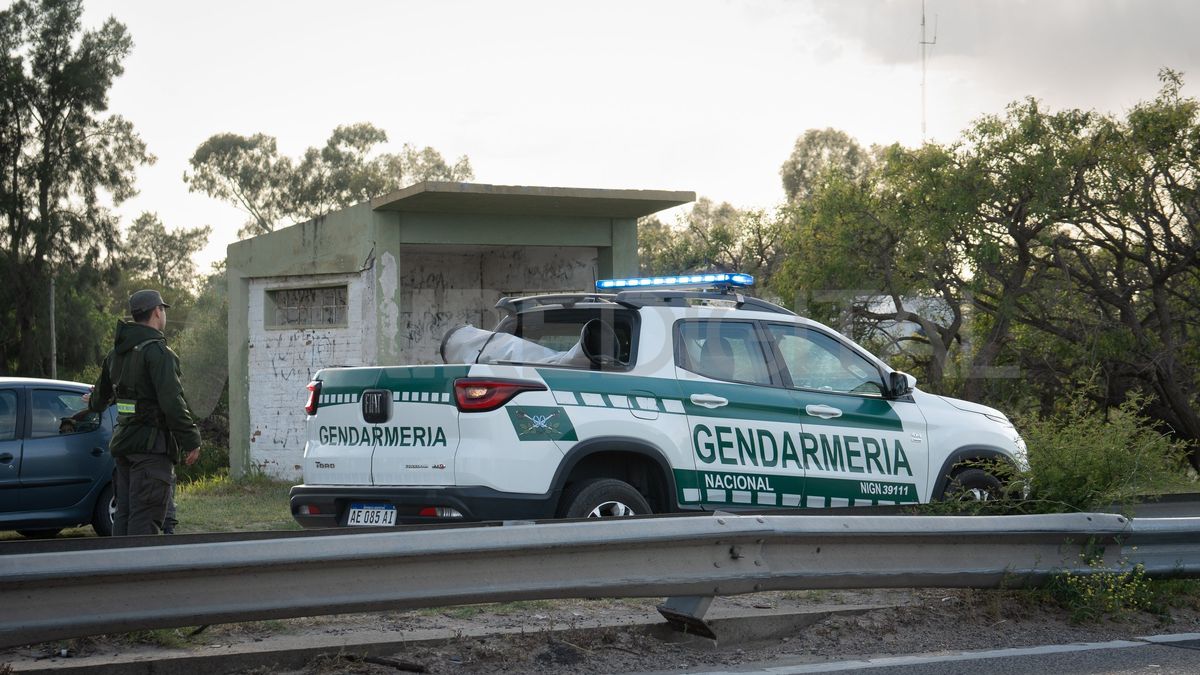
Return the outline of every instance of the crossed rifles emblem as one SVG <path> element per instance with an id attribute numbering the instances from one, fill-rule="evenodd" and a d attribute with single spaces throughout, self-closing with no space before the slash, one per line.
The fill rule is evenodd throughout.
<path id="1" fill-rule="evenodd" d="M 530 415 L 522 410 L 519 414 L 528 421 L 528 425 L 525 431 L 527 433 L 541 432 L 542 433 L 558 433 L 557 425 L 551 425 L 551 421 L 559 413 L 552 413 L 544 415 Z"/>

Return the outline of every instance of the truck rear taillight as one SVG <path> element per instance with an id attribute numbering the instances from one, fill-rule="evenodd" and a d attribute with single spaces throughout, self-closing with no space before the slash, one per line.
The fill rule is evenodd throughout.
<path id="1" fill-rule="evenodd" d="M 454 384 L 455 396 L 458 409 L 463 412 L 482 412 L 494 410 L 504 405 L 519 393 L 527 391 L 544 391 L 548 388 L 540 382 L 520 380 L 507 380 L 487 378 L 460 378 Z"/>
<path id="2" fill-rule="evenodd" d="M 313 381 L 307 384 L 308 396 L 305 406 L 305 411 L 307 415 L 311 416 L 316 414 L 317 412 L 321 388 L 321 381 Z"/>
<path id="3" fill-rule="evenodd" d="M 463 518 L 463 514 L 457 510 L 449 507 L 424 507 L 419 509 L 417 515 L 421 517 L 452 518 Z"/>

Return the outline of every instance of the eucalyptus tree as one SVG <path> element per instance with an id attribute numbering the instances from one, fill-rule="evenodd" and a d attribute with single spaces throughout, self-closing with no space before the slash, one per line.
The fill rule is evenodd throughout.
<path id="1" fill-rule="evenodd" d="M 787 253 L 774 283 L 774 290 L 811 316 L 854 334 L 855 338 L 907 361 L 921 376 L 928 390 L 944 392 L 953 386 L 946 381 L 947 372 L 956 357 L 955 348 L 961 343 L 965 319 L 965 306 L 961 248 L 955 245 L 953 233 L 962 218 L 955 201 L 960 190 L 953 156 L 941 147 L 929 145 L 914 151 L 895 146 L 880 151 L 881 160 L 861 176 L 850 176 L 832 167 L 814 179 L 815 189 L 808 199 L 786 208 L 784 246 Z"/>
<path id="2" fill-rule="evenodd" d="M 322 216 L 334 210 L 373 198 L 423 180 L 470 181 L 474 176 L 468 157 L 463 156 L 451 163 L 432 147 L 419 148 L 407 144 L 397 153 L 377 152 L 388 139 L 386 132 L 367 122 L 336 127 L 323 147 L 309 147 L 298 160 L 280 155 L 275 137 L 260 133 L 250 136 L 227 133 L 213 135 L 198 147 L 189 161 L 191 170 L 183 176 L 190 189 L 233 204 L 249 216 L 239 235 L 250 236 L 272 231 L 279 226 Z"/>
<path id="3" fill-rule="evenodd" d="M 844 131 L 831 128 L 821 129 L 809 129 L 796 140 L 791 153 L 780 169 L 780 176 L 788 202 L 794 203 L 808 201 L 817 190 L 821 180 L 829 175 L 853 179 L 864 178 L 872 163 L 872 155 Z"/>
<path id="4" fill-rule="evenodd" d="M 639 225 L 639 254 L 643 273 L 652 275 L 713 270 L 742 272 L 754 275 L 760 288 L 768 287 L 782 260 L 782 226 L 776 215 L 761 209 L 739 209 L 726 202 L 717 203 L 706 197 L 701 197 L 689 212 L 673 225 L 666 225 L 656 218 L 645 218 Z"/>
<path id="5" fill-rule="evenodd" d="M 117 217 L 105 207 L 106 201 L 118 204 L 135 194 L 135 169 L 154 160 L 129 121 L 107 113 L 109 89 L 123 72 L 123 63 L 134 44 L 124 26 L 111 17 L 95 30 L 82 29 L 82 0 L 19 0 L 0 12 L 0 266 L 5 277 L 0 305 L 9 313 L 0 324 L 0 368 L 32 376 L 50 372 L 47 293 L 51 275 L 99 265 L 118 244 Z"/>
<path id="6" fill-rule="evenodd" d="M 140 282 L 168 291 L 180 291 L 192 294 L 199 285 L 194 257 L 207 245 L 212 229 L 209 225 L 193 228 L 179 227 L 168 230 L 157 214 L 148 212 L 140 215 L 131 225 L 126 235 L 122 257 L 125 267 Z"/>
<path id="7" fill-rule="evenodd" d="M 1164 428 L 1193 443 L 1192 461 L 1200 466 L 1195 449 L 1200 438 L 1200 220 L 1200 103 L 1181 94 L 1181 76 L 1165 69 L 1158 97 L 1138 104 L 1122 117 L 1077 110 L 1048 111 L 1034 98 L 1013 103 L 1002 114 L 986 116 L 973 123 L 956 144 L 887 149 L 860 175 L 834 163 L 806 180 L 811 192 L 791 204 L 783 243 L 787 256 L 775 285 L 781 295 L 797 294 L 818 317 L 837 322 L 840 311 L 862 322 L 855 327 L 878 332 L 900 320 L 921 327 L 895 340 L 937 391 L 959 387 L 961 394 L 976 401 L 1015 396 L 1048 412 L 1070 398 L 1074 390 L 1087 389 L 1102 408 L 1119 405 L 1135 394 L 1145 397 L 1148 413 Z M 956 380 L 946 366 L 957 361 L 962 367 Z"/>
<path id="8" fill-rule="evenodd" d="M 1109 399 L 1120 401 L 1134 388 L 1150 395 L 1150 413 L 1181 437 L 1200 442 L 1200 351 L 1195 343 L 1200 324 L 1200 102 L 1181 95 L 1182 80 L 1179 74 L 1166 69 L 1159 75 L 1163 85 L 1156 99 L 1136 104 L 1123 119 L 1099 119 L 1091 136 L 1095 157 L 1081 177 L 1084 218 L 1058 232 L 1044 261 L 1066 274 L 1088 310 L 1070 321 L 1055 321 L 1055 317 L 1031 316 L 1026 321 L 1063 340 L 1089 346 L 1102 360 Z M 1200 468 L 1200 457 L 1193 449 L 1192 460 Z"/>

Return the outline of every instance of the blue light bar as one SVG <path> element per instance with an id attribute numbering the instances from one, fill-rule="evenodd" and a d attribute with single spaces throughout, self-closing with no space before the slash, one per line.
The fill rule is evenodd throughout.
<path id="1" fill-rule="evenodd" d="M 642 288 L 727 285 L 725 286 L 752 286 L 754 282 L 753 276 L 740 273 L 703 273 L 698 274 L 656 277 L 650 277 L 600 280 L 596 282 L 597 289 L 602 290 Z"/>

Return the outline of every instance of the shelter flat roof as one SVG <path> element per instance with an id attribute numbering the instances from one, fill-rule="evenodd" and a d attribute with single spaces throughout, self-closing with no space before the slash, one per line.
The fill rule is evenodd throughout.
<path id="1" fill-rule="evenodd" d="M 460 213 L 539 216 L 546 215 L 622 218 L 636 218 L 695 201 L 696 193 L 687 191 L 634 190 L 492 185 L 488 184 L 425 181 L 371 200 L 372 209 L 378 211 L 441 213 Z"/>

